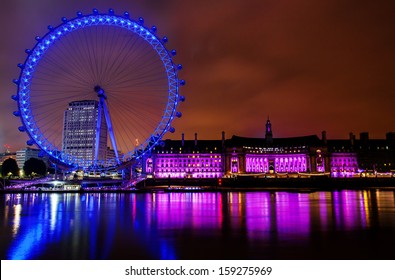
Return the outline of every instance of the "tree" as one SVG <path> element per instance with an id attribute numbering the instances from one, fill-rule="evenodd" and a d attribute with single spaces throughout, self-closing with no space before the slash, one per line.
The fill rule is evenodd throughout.
<path id="1" fill-rule="evenodd" d="M 4 177 L 8 175 L 10 173 L 15 176 L 18 176 L 19 174 L 19 169 L 16 160 L 11 158 L 7 158 L 3 163 L 1 172 L 3 176 Z"/>
<path id="2" fill-rule="evenodd" d="M 33 173 L 39 174 L 40 175 L 45 176 L 47 172 L 47 168 L 46 164 L 42 160 L 35 158 L 30 158 L 30 159 L 26 161 L 23 168 L 26 177 L 27 176 L 33 175 Z"/>

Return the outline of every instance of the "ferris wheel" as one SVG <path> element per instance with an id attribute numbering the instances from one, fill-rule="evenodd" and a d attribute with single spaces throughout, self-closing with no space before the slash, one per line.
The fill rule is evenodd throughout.
<path id="1" fill-rule="evenodd" d="M 116 15 L 111 8 L 106 14 L 94 9 L 91 14 L 83 14 L 77 11 L 77 16 L 71 19 L 63 18 L 58 26 L 48 26 L 48 32 L 42 37 L 37 36 L 35 47 L 26 50 L 27 57 L 23 64 L 18 64 L 21 76 L 13 81 L 17 86 L 17 93 L 11 97 L 18 103 L 18 110 L 13 114 L 21 119 L 22 125 L 18 128 L 29 135 L 28 145 L 36 145 L 55 162 L 70 168 L 113 167 L 122 165 L 144 156 L 156 145 L 160 144 L 165 133 L 176 131 L 171 125 L 174 118 L 181 118 L 181 113 L 177 111 L 178 104 L 186 99 L 179 94 L 179 87 L 185 85 L 185 81 L 178 78 L 178 73 L 183 68 L 181 64 L 174 64 L 173 58 L 176 54 L 176 50 L 168 50 L 165 46 L 168 40 L 166 36 L 159 38 L 155 25 L 150 28 L 145 26 L 143 17 L 134 21 L 126 11 L 123 15 Z"/>

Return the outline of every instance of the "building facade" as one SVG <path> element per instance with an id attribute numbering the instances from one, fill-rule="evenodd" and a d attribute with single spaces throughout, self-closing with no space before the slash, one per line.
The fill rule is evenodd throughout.
<path id="1" fill-rule="evenodd" d="M 225 176 L 269 176 L 273 175 L 280 176 L 299 176 L 308 174 L 311 176 L 323 174 L 333 177 L 352 177 L 361 176 L 367 173 L 388 172 L 394 174 L 395 156 L 395 133 L 388 133 L 386 139 L 374 140 L 369 140 L 367 133 L 361 133 L 361 138 L 357 141 L 355 135 L 351 134 L 349 139 L 327 140 L 326 132 L 322 132 L 321 138 L 315 135 L 284 138 L 274 138 L 271 122 L 268 118 L 266 125 L 265 138 L 252 138 L 236 136 L 226 139 L 223 131 L 221 140 L 197 140 L 197 133 L 194 140 L 184 140 L 184 133 L 181 140 L 165 140 L 162 146 L 158 146 L 153 149 L 151 155 L 144 159 L 143 172 L 150 176 L 160 178 L 219 178 Z"/>
<path id="2" fill-rule="evenodd" d="M 151 176 L 159 178 L 218 178 L 222 177 L 225 171 L 224 168 L 224 157 L 223 150 L 224 140 L 197 140 L 197 134 L 195 134 L 195 140 L 185 140 L 183 135 L 181 141 L 173 140 L 168 140 L 164 141 L 162 146 L 158 146 L 154 148 L 150 156 L 145 160 L 144 171 Z"/>
<path id="3" fill-rule="evenodd" d="M 64 123 L 63 132 L 62 151 L 69 156 L 75 158 L 81 167 L 88 167 L 96 164 L 95 159 L 95 155 L 96 143 L 98 143 L 98 162 L 106 160 L 107 154 L 107 127 L 104 116 L 101 118 L 100 131 L 100 139 L 96 140 L 96 132 L 99 113 L 99 105 L 97 100 L 82 100 L 69 103 L 69 106 L 64 113 Z"/>

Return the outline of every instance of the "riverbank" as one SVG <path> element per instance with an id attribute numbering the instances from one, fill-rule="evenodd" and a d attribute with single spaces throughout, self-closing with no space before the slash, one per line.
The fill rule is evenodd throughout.
<path id="1" fill-rule="evenodd" d="M 68 189 L 52 187 L 48 188 L 11 188 L 1 189 L 0 193 L 113 193 L 146 192 L 208 192 L 212 191 L 216 192 L 249 191 L 276 191 L 299 192 L 329 191 L 338 190 L 363 190 L 380 189 L 395 190 L 395 178 L 337 178 L 321 177 L 299 178 L 261 178 L 240 177 L 236 178 L 191 178 L 187 179 L 167 178 L 166 179 L 152 178 L 141 181 L 132 187 L 110 186 L 112 187 L 82 187 L 78 189 Z"/>
<path id="2" fill-rule="evenodd" d="M 147 189 L 154 190 L 163 189 L 166 191 L 183 191 L 187 187 L 200 187 L 204 186 L 204 190 L 227 191 L 318 191 L 322 190 L 326 191 L 349 189 L 355 190 L 364 189 L 373 189 L 378 188 L 395 189 L 395 178 L 336 178 L 322 177 L 300 178 L 261 178 L 240 177 L 236 178 L 204 179 L 148 179 L 138 184 L 135 188 L 142 189 Z"/>

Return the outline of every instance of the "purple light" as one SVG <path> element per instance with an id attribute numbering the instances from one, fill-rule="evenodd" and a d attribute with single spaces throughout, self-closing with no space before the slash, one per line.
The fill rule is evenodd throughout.
<path id="1" fill-rule="evenodd" d="M 358 171 L 357 155 L 354 153 L 332 153 L 330 160 L 331 170 L 331 176 L 334 177 L 353 177 Z"/>
<path id="2" fill-rule="evenodd" d="M 306 172 L 307 168 L 307 159 L 306 155 L 302 154 L 266 154 L 262 155 L 246 154 L 246 173 L 269 173 L 269 162 L 272 161 L 274 162 L 274 172 Z"/>

